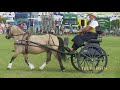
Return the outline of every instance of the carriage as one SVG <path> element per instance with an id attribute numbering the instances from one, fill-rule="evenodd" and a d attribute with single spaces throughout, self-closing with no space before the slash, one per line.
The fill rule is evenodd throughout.
<path id="1" fill-rule="evenodd" d="M 107 64 L 108 60 L 108 56 L 104 50 L 104 48 L 103 50 L 100 46 L 101 41 L 102 43 L 102 39 L 101 35 L 102 33 L 101 31 L 97 31 L 97 38 L 89 40 L 88 42 L 85 42 L 82 46 L 81 50 L 78 52 L 72 55 L 71 56 L 71 62 L 73 66 L 76 70 L 81 71 L 85 73 L 99 73 L 103 71 L 105 69 L 106 69 Z"/>
<path id="2" fill-rule="evenodd" d="M 55 54 L 59 56 L 58 57 L 57 57 L 62 71 L 64 71 L 64 68 L 62 64 L 61 59 L 60 60 L 59 54 L 64 55 L 62 56 L 66 55 L 70 56 L 71 62 L 73 66 L 76 70 L 81 71 L 87 73 L 99 73 L 106 69 L 107 64 L 108 60 L 108 56 L 104 50 L 100 47 L 100 43 L 102 42 L 101 32 L 99 30 L 96 35 L 97 37 L 98 38 L 94 38 L 88 41 L 83 44 L 80 51 L 79 52 L 75 51 L 76 52 L 71 51 L 69 47 L 63 42 L 58 42 L 62 44 L 59 44 L 56 42 L 60 41 L 61 39 L 57 37 L 54 35 L 48 34 L 44 36 L 44 38 L 42 36 L 33 36 L 30 39 L 30 33 L 26 32 L 24 32 L 19 28 L 15 26 L 11 27 L 12 28 L 7 29 L 7 33 L 6 38 L 8 39 L 12 37 L 16 38 L 14 45 L 16 45 L 17 50 L 13 57 L 12 57 L 10 62 L 8 66 L 9 70 L 11 68 L 12 64 L 12 62 L 17 56 L 20 52 L 20 51 L 23 53 L 24 57 L 25 61 L 29 66 L 32 70 L 34 67 L 31 63 L 28 62 L 28 58 L 27 56 L 28 52 L 37 53 L 39 53 L 43 51 L 43 49 L 45 49 L 47 53 L 47 57 L 48 55 L 46 62 L 39 68 L 42 69 L 43 69 L 48 62 L 50 61 L 51 55 L 51 50 L 53 53 L 53 51 L 57 53 Z M 44 42 L 42 43 L 37 42 L 40 41 L 43 40 Z M 46 41 L 47 41 L 48 44 L 45 45 L 45 42 Z M 40 40 L 37 40 L 41 37 L 43 38 Z M 17 39 L 19 39 L 18 37 L 23 38 L 19 40 Z M 66 50 L 64 51 L 64 53 L 62 49 Z M 21 49 L 19 48 L 24 47 Z M 60 47 L 57 49 L 55 48 Z M 22 52 L 22 51 L 23 50 L 25 52 Z M 46 40 L 44 41 L 45 38 Z M 38 37 L 38 39 L 36 38 Z M 18 46 L 20 47 L 17 47 Z M 29 49 L 31 50 L 28 50 Z M 57 39 L 58 38 L 58 40 Z"/>

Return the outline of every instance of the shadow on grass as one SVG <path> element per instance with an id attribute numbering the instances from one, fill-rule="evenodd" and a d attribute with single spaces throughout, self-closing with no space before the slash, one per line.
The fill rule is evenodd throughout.
<path id="1" fill-rule="evenodd" d="M 36 67 L 36 68 L 32 70 L 29 68 L 25 68 L 27 67 L 23 68 L 13 68 L 9 70 L 6 68 L 1 68 L 0 71 L 12 71 L 10 72 L 17 71 L 22 71 L 20 72 L 25 71 L 32 72 L 36 71 L 35 72 L 37 71 L 40 72 L 38 71 L 43 72 L 41 71 L 45 72 L 43 71 L 48 72 L 62 72 L 60 68 L 56 68 L 52 67 L 49 68 L 47 67 L 42 70 L 40 70 L 40 69 Z M 66 72 L 66 73 L 70 72 L 74 73 L 79 72 L 81 72 L 74 69 L 67 69 L 67 67 L 63 73 Z"/>

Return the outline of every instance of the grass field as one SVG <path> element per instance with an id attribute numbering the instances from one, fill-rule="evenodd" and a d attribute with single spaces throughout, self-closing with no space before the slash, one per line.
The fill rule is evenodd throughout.
<path id="1" fill-rule="evenodd" d="M 58 62 L 57 61 L 53 55 L 50 63 L 45 67 L 43 71 L 39 70 L 39 66 L 43 64 L 46 58 L 46 57 L 45 53 L 40 54 L 38 55 L 34 55 L 30 54 L 29 57 L 30 62 L 33 64 L 34 64 L 35 68 L 34 70 L 30 70 L 30 69 L 24 61 L 23 56 L 21 54 L 17 57 L 13 63 L 13 65 L 12 70 L 7 70 L 7 66 L 13 54 L 13 52 L 10 52 L 14 49 L 13 46 L 13 39 L 8 40 L 6 39 L 5 39 L 4 35 L 0 35 L 0 78 L 120 78 L 120 37 L 114 36 L 104 36 L 103 39 L 103 43 L 102 41 L 101 46 L 109 55 L 107 69 L 101 73 L 99 74 L 94 74 L 90 73 L 88 74 L 76 71 L 73 67 L 69 59 L 67 62 L 63 62 L 63 64 L 66 69 L 66 71 L 65 72 L 61 72 L 59 66 Z M 72 44 L 72 42 L 70 40 L 76 35 L 70 35 L 69 38 L 69 46 L 73 45 Z"/>

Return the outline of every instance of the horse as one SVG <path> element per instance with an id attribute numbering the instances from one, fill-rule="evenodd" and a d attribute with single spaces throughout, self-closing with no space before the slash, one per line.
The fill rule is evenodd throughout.
<path id="1" fill-rule="evenodd" d="M 13 25 L 8 27 L 7 28 L 5 38 L 7 39 L 14 38 L 14 46 L 15 50 L 14 54 L 11 59 L 8 65 L 7 69 L 11 70 L 10 69 L 12 68 L 12 64 L 15 59 L 19 54 L 23 54 L 24 58 L 25 61 L 31 70 L 35 68 L 34 65 L 29 62 L 28 58 L 28 54 L 39 54 L 45 52 L 47 53 L 47 58 L 45 62 L 38 68 L 41 70 L 43 70 L 46 65 L 48 64 L 51 59 L 52 52 L 58 61 L 60 66 L 61 71 L 65 71 L 65 69 L 62 63 L 62 60 L 66 61 L 65 60 L 65 54 L 59 52 L 53 51 L 55 50 L 59 50 L 57 51 L 62 50 L 60 51 L 65 52 L 64 47 L 63 48 L 64 44 L 63 39 L 60 37 L 50 34 L 38 35 L 33 35 L 29 33 L 31 32 L 25 32 L 18 27 L 19 26 Z M 40 44 L 44 46 L 47 46 L 52 49 L 54 50 L 51 50 L 45 47 L 39 46 L 38 45 Z"/>

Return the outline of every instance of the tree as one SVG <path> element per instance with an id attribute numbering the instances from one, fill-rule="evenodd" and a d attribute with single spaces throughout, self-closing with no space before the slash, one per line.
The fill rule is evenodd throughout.
<path id="1" fill-rule="evenodd" d="M 5 23 L 7 19 L 0 16 L 0 22 L 4 22 Z"/>
<path id="2" fill-rule="evenodd" d="M 115 19 L 117 20 L 112 20 L 111 23 L 111 29 L 114 29 L 115 26 L 115 28 L 119 28 L 120 21 L 118 20 L 120 19 Z"/>

